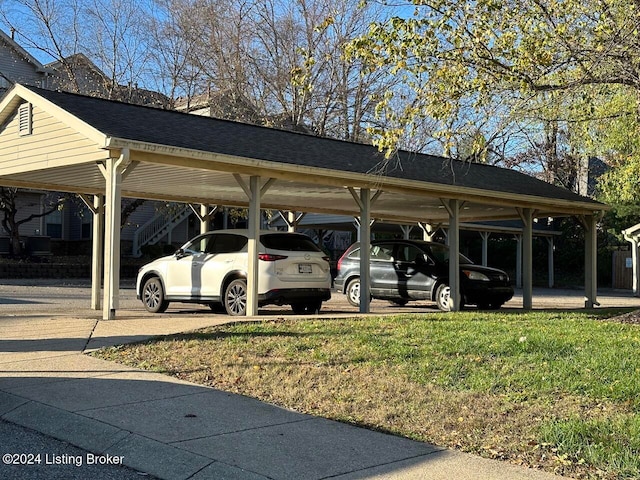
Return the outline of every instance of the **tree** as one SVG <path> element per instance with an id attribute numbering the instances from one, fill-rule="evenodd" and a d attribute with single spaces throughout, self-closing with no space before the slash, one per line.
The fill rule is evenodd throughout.
<path id="1" fill-rule="evenodd" d="M 213 116 L 302 131 L 349 140 L 361 141 L 368 139 L 363 125 L 374 119 L 375 98 L 380 96 L 397 81 L 385 72 L 367 72 L 361 62 L 344 59 L 344 46 L 358 35 L 364 33 L 370 21 L 380 16 L 377 5 L 358 10 L 356 0 L 234 0 L 224 3 L 208 0 L 183 0 L 164 4 L 163 14 L 157 17 L 156 26 L 160 31 L 171 30 L 175 34 L 172 40 L 166 39 L 163 44 L 173 46 L 175 54 L 167 58 L 167 77 L 188 79 L 184 88 L 189 106 L 201 105 L 204 96 Z"/>
<path id="2" fill-rule="evenodd" d="M 67 197 L 52 197 L 48 198 L 44 205 L 44 209 L 39 214 L 31 214 L 18 220 L 18 202 L 22 192 L 19 189 L 11 187 L 0 187 L 0 212 L 2 212 L 1 224 L 4 229 L 9 235 L 12 248 L 12 254 L 18 256 L 22 254 L 22 248 L 20 232 L 20 226 L 34 219 L 46 216 L 61 208 L 67 199 Z"/>
<path id="3" fill-rule="evenodd" d="M 401 109 L 388 109 L 396 92 L 390 91 L 381 100 L 377 108 L 398 125 L 395 129 L 376 129 L 372 131 L 380 148 L 390 153 L 395 149 L 400 135 L 413 129 L 420 120 L 428 117 L 438 122 L 440 128 L 434 133 L 442 140 L 445 155 L 451 152 L 459 136 L 483 119 L 492 118 L 493 122 L 484 122 L 485 137 L 493 137 L 492 131 L 511 129 L 516 124 L 536 125 L 544 137 L 544 128 L 579 124 L 584 133 L 595 128 L 606 129 L 609 118 L 628 115 L 629 109 L 613 99 L 621 92 L 636 105 L 632 132 L 637 136 L 640 86 L 640 29 L 640 1 L 612 0 L 417 0 L 404 3 L 405 9 L 388 21 L 374 23 L 366 34 L 350 44 L 350 53 L 368 64 L 371 70 L 387 69 L 401 77 L 414 93 Z M 491 141 L 477 148 L 491 148 Z M 543 105 L 554 108 L 534 109 Z"/>
<path id="4" fill-rule="evenodd" d="M 4 0 L 0 19 L 16 33 L 16 39 L 28 49 L 36 51 L 56 68 L 57 72 L 53 79 L 57 87 L 68 91 L 127 101 L 131 96 L 131 90 L 141 83 L 149 59 L 145 26 L 148 11 L 145 3 L 128 0 Z M 94 68 L 87 69 L 87 64 L 81 60 L 83 56 L 98 66 L 97 76 Z"/>

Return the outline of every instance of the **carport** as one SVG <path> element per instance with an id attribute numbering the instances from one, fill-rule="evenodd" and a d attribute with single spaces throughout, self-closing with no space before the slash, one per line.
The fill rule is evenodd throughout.
<path id="1" fill-rule="evenodd" d="M 120 252 L 120 205 L 122 196 L 198 204 L 204 222 L 212 205 L 249 207 L 248 316 L 257 314 L 257 240 L 261 209 L 358 216 L 364 252 L 368 252 L 371 219 L 405 224 L 448 225 L 451 254 L 450 283 L 453 306 L 459 305 L 459 223 L 520 218 L 524 224 L 522 253 L 524 309 L 532 309 L 532 232 L 534 218 L 576 216 L 585 229 L 585 307 L 596 305 L 596 220 L 607 206 L 518 172 L 485 165 L 454 162 L 438 157 L 401 151 L 388 162 L 374 147 L 279 130 L 30 87 L 16 85 L 0 100 L 0 183 L 4 185 L 80 194 L 94 213 L 92 307 L 100 310 L 100 278 L 104 276 L 102 299 L 103 319 L 115 319 L 118 303 Z M 369 283 L 367 254 L 361 258 L 361 288 L 367 292 Z M 369 312 L 368 297 L 362 296 L 360 311 Z"/>

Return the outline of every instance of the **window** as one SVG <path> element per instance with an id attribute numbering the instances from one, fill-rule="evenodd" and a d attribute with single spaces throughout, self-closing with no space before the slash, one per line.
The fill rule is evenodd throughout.
<path id="1" fill-rule="evenodd" d="M 371 247 L 370 256 L 371 260 L 375 260 L 392 261 L 393 259 L 393 245 L 387 245 L 384 244 L 380 245 L 375 245 Z"/>
<path id="2" fill-rule="evenodd" d="M 32 105 L 29 103 L 25 103 L 20 106 L 18 111 L 19 131 L 20 136 L 30 135 L 32 132 Z"/>
<path id="3" fill-rule="evenodd" d="M 62 212 L 59 210 L 53 212 L 46 216 L 46 235 L 52 238 L 62 238 L 63 231 L 62 226 L 63 219 L 62 218 Z"/>
<path id="4" fill-rule="evenodd" d="M 264 234 L 260 236 L 260 241 L 266 248 L 271 249 L 296 252 L 294 251 L 303 251 L 320 252 L 321 250 L 310 238 L 303 235 L 288 233 L 272 233 L 268 234 Z"/>
<path id="5" fill-rule="evenodd" d="M 412 245 L 399 245 L 397 254 L 400 261 L 408 262 L 412 262 L 416 261 L 416 259 L 424 254 L 421 250 L 416 247 Z"/>
<path id="6" fill-rule="evenodd" d="M 190 242 L 184 247 L 184 252 L 192 254 L 196 254 L 205 252 L 207 248 L 207 244 L 211 241 L 211 235 L 203 235 L 197 237 Z"/>
<path id="7" fill-rule="evenodd" d="M 207 252 L 215 254 L 228 253 L 233 253 L 241 251 L 248 242 L 247 238 L 243 236 L 230 234 L 219 234 L 214 236 L 214 237 L 207 247 Z"/>

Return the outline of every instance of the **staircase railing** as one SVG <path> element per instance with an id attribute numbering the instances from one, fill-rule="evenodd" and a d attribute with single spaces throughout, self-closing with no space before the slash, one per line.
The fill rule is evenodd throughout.
<path id="1" fill-rule="evenodd" d="M 135 231 L 133 238 L 133 242 L 132 253 L 134 257 L 139 257 L 142 253 L 141 248 L 146 245 L 151 245 L 155 244 L 161 239 L 167 235 L 179 224 L 192 213 L 191 208 L 187 206 L 175 212 L 168 212 L 159 213 Z"/>

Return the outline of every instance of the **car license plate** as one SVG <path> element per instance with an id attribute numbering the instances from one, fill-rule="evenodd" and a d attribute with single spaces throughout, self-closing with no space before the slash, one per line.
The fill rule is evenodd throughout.
<path id="1" fill-rule="evenodd" d="M 310 264 L 300 264 L 298 265 L 299 273 L 305 274 L 309 274 L 312 273 L 312 265 Z"/>

